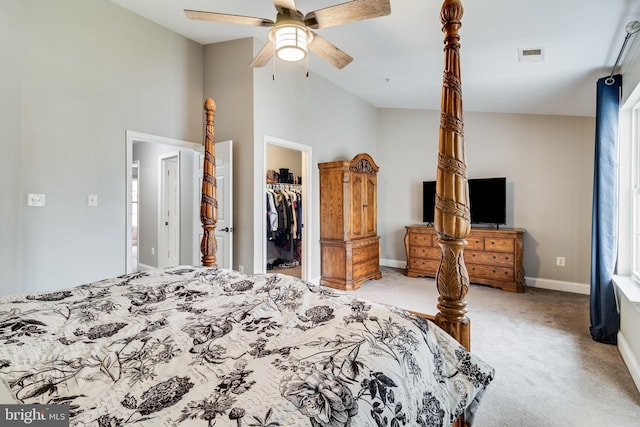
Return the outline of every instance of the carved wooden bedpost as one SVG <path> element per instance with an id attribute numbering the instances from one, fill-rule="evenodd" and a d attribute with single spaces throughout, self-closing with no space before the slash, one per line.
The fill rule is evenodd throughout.
<path id="1" fill-rule="evenodd" d="M 208 266 L 217 267 L 216 258 L 217 244 L 215 236 L 215 229 L 218 217 L 218 204 L 216 196 L 216 175 L 215 156 L 214 133 L 214 121 L 216 105 L 212 98 L 207 98 L 204 105 L 206 118 L 205 139 L 205 153 L 203 169 L 201 212 L 200 216 L 204 232 L 201 243 L 202 262 L 203 266 Z"/>
<path id="2" fill-rule="evenodd" d="M 463 13 L 461 0 L 445 0 L 441 9 L 441 21 L 443 25 L 444 41 L 444 70 L 442 92 L 435 211 L 434 223 L 442 253 L 442 257 L 436 277 L 437 287 L 440 294 L 436 322 L 464 346 L 470 350 L 470 322 L 466 315 L 467 311 L 465 297 L 469 289 L 469 280 L 463 257 L 464 248 L 467 243 L 465 237 L 470 233 L 470 214 L 464 144 L 462 98 L 459 49 L 459 30 Z"/>

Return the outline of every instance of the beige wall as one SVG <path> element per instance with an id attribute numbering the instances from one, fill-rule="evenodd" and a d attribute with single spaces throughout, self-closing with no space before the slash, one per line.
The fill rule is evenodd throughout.
<path id="1" fill-rule="evenodd" d="M 526 229 L 524 265 L 526 276 L 530 277 L 583 284 L 589 284 L 590 266 L 590 228 L 594 135 L 594 118 L 465 112 L 465 139 L 469 178 L 507 176 L 507 226 Z M 380 210 L 382 246 L 382 259 L 406 261 L 402 239 L 405 225 L 421 222 L 422 197 L 421 182 L 436 179 L 439 113 L 435 111 L 380 109 L 378 122 L 378 147 L 380 171 Z M 556 267 L 556 256 L 566 257 L 566 267 Z"/>
<path id="2" fill-rule="evenodd" d="M 289 169 L 289 172 L 293 174 L 294 178 L 300 176 L 302 172 L 301 165 L 301 151 L 296 150 L 271 144 L 268 144 L 266 151 L 266 170 L 273 170 L 278 173 L 280 168 L 285 168 Z"/>
<path id="3" fill-rule="evenodd" d="M 0 195 L 2 199 L 0 206 L 0 273 L 0 294 L 23 291 L 21 274 L 22 254 L 22 228 L 21 215 L 25 198 L 20 177 L 21 167 L 21 93 L 22 53 L 21 44 L 15 41 L 24 39 L 21 27 L 21 11 L 21 2 L 1 1 L 0 6 L 0 57 L 2 61 L 0 68 L 0 148 L 2 153 L 0 157 Z"/>
<path id="4" fill-rule="evenodd" d="M 253 224 L 253 211 L 255 207 L 253 194 L 254 160 L 253 138 L 254 130 L 254 104 L 253 73 L 249 67 L 253 52 L 253 40 L 249 38 L 204 46 L 204 98 L 213 97 L 217 106 L 215 121 L 215 141 L 233 140 L 233 195 L 234 199 L 233 266 L 237 269 L 239 265 L 250 266 L 253 262 L 252 254 L 254 245 Z"/>
<path id="5" fill-rule="evenodd" d="M 129 130 L 193 141 L 201 140 L 202 56 L 201 46 L 104 0 L 31 0 L 27 2 L 0 2 L 0 45 L 3 54 L 2 95 L 0 121 L 3 151 L 1 170 L 7 184 L 1 184 L 0 224 L 12 228 L 0 240 L 0 292 L 4 294 L 72 286 L 120 274 L 125 270 L 125 131 Z M 45 193 L 47 205 L 42 208 L 26 207 L 26 193 Z M 87 194 L 98 194 L 99 207 L 87 208 Z"/>

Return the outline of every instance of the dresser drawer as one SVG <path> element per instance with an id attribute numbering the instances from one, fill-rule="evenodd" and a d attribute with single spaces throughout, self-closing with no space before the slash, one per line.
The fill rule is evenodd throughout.
<path id="1" fill-rule="evenodd" d="M 470 264 L 466 264 L 467 270 L 470 278 L 473 277 L 484 279 L 509 282 L 513 282 L 515 277 L 513 268 L 494 266 L 481 265 L 469 263 Z"/>
<path id="2" fill-rule="evenodd" d="M 476 250 L 481 251 L 485 249 L 485 238 L 481 236 L 473 236 L 471 235 L 466 238 L 467 244 L 465 247 L 465 250 Z"/>
<path id="3" fill-rule="evenodd" d="M 469 251 L 465 250 L 464 255 L 465 263 L 471 263 L 491 265 L 499 265 L 514 266 L 514 254 L 503 252 L 489 252 Z"/>
<path id="4" fill-rule="evenodd" d="M 440 260 L 433 259 L 419 258 L 410 258 L 407 263 L 407 268 L 415 270 L 420 270 L 433 272 L 434 275 L 440 265 Z"/>
<path id="5" fill-rule="evenodd" d="M 474 228 L 465 238 L 467 243 L 464 247 L 464 260 L 471 283 L 487 285 L 505 290 L 516 292 L 525 292 L 525 287 L 522 267 L 523 257 L 523 237 L 524 231 L 519 229 L 492 229 Z M 407 226 L 404 240 L 405 252 L 407 259 L 405 274 L 410 277 L 417 277 L 426 276 L 435 277 L 441 261 L 441 251 L 436 230 L 432 227 L 421 225 Z"/>
<path id="6" fill-rule="evenodd" d="M 515 249 L 515 240 L 508 238 L 485 238 L 485 251 L 493 251 L 514 253 Z"/>
<path id="7" fill-rule="evenodd" d="M 409 242 L 411 246 L 417 245 L 418 246 L 434 246 L 435 242 L 436 236 L 432 234 L 420 233 L 411 233 L 409 236 Z"/>
<path id="8" fill-rule="evenodd" d="M 416 257 L 419 258 L 426 258 L 438 260 L 441 258 L 441 249 L 438 247 L 416 246 L 411 246 L 409 249 L 409 254 L 410 258 Z"/>

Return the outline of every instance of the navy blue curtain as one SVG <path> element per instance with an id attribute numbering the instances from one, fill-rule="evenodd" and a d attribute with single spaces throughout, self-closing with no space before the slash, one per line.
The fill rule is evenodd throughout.
<path id="1" fill-rule="evenodd" d="M 617 231 L 618 130 L 620 95 L 622 83 L 622 75 L 617 75 L 599 79 L 597 83 L 596 127 L 592 218 L 590 316 L 591 322 L 590 331 L 593 339 L 602 343 L 617 344 L 617 336 L 619 325 L 619 317 L 612 278 L 615 270 L 617 254 Z"/>

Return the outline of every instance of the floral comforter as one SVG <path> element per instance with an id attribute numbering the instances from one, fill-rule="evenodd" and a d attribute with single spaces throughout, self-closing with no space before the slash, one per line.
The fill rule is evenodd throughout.
<path id="1" fill-rule="evenodd" d="M 275 274 L 246 276 L 235 271 L 200 267 L 178 267 L 127 275 L 60 291 L 0 298 L 0 377 L 19 403 L 69 404 L 72 426 L 117 426 L 129 424 L 157 426 L 402 426 L 448 426 L 470 406 L 474 407 L 493 377 L 493 369 L 468 352 L 434 324 L 397 308 L 357 299 L 357 292 L 350 294 L 322 288 L 291 277 Z"/>

